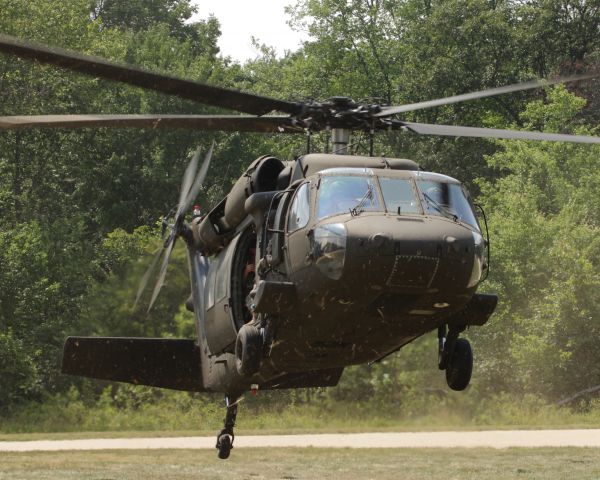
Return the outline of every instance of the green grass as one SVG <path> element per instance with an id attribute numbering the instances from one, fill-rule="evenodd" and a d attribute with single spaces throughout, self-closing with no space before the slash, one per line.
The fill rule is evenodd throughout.
<path id="1" fill-rule="evenodd" d="M 412 416 L 400 411 L 396 417 L 386 409 L 365 409 L 358 405 L 347 404 L 331 408 L 317 404 L 311 405 L 288 406 L 284 408 L 259 408 L 242 404 L 239 410 L 237 428 L 240 433 L 251 434 L 334 432 L 450 430 L 563 428 L 596 428 L 600 425 L 599 412 L 578 413 L 553 407 L 547 407 L 531 410 L 524 406 L 506 405 L 504 411 L 500 408 L 485 410 L 479 415 L 467 415 L 463 412 L 455 412 L 442 407 L 434 412 Z M 84 408 L 76 404 L 52 411 L 48 408 L 33 409 L 0 419 L 0 440 L 19 437 L 23 439 L 58 438 L 64 433 L 66 438 L 79 438 L 125 436 L 182 436 L 211 435 L 222 427 L 224 408 L 212 406 L 210 411 L 203 405 L 184 411 L 171 410 L 164 405 L 146 405 L 138 409 Z"/>
<path id="2" fill-rule="evenodd" d="M 106 480 L 201 479 L 206 480 L 226 478 L 256 480 L 266 479 L 293 480 L 324 478 L 351 480 L 364 479 L 442 480 L 533 479 L 596 479 L 600 477 L 600 449 L 567 448 L 557 449 L 508 449 L 504 450 L 482 449 L 391 449 L 369 450 L 292 448 L 286 449 L 234 449 L 228 461 L 218 460 L 215 452 L 183 450 L 94 452 L 69 452 L 2 454 L 0 465 L 0 480 L 64 480 L 75 479 Z"/>
<path id="3" fill-rule="evenodd" d="M 424 397 L 407 399 L 400 405 L 365 402 L 335 402 L 325 399 L 314 399 L 309 402 L 276 402 L 271 398 L 248 398 L 240 404 L 236 431 L 246 434 L 333 432 L 448 430 L 567 428 L 597 428 L 600 424 L 600 403 L 589 404 L 585 409 L 560 408 L 532 396 L 514 398 L 506 395 L 480 400 L 464 394 L 458 394 L 446 400 Z M 95 403 L 85 403 L 82 399 L 57 396 L 42 403 L 30 403 L 0 415 L 0 440 L 55 438 L 84 438 L 142 436 L 171 436 L 212 435 L 221 428 L 225 409 L 221 402 L 216 399 L 198 398 L 177 392 L 158 398 L 138 399 L 135 404 L 121 403 L 105 395 Z"/>

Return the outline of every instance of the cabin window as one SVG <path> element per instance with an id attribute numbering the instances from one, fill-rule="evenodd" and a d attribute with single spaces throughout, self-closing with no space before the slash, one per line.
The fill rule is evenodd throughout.
<path id="1" fill-rule="evenodd" d="M 293 200 L 290 209 L 288 217 L 288 232 L 292 232 L 305 227 L 308 223 L 310 216 L 310 194 L 309 183 L 305 183 L 299 187 Z"/>
<path id="2" fill-rule="evenodd" d="M 417 214 L 421 213 L 418 201 L 414 191 L 412 181 L 408 179 L 385 177 L 379 177 L 379 179 L 386 208 L 388 212 L 403 214 Z"/>
<path id="3" fill-rule="evenodd" d="M 224 267 L 223 268 L 219 268 L 216 274 L 215 291 L 215 301 L 218 302 L 224 298 L 227 292 L 227 283 L 229 279 L 228 269 Z"/>
<path id="4" fill-rule="evenodd" d="M 206 281 L 205 287 L 207 290 L 207 303 L 206 308 L 209 309 L 213 307 L 215 303 L 215 281 L 216 273 L 218 269 L 219 265 L 219 260 L 218 258 L 210 262 L 209 270 Z"/>

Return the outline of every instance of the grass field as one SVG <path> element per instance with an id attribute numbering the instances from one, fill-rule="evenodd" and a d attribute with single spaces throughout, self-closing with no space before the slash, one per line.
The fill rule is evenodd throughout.
<path id="1" fill-rule="evenodd" d="M 293 480 L 326 478 L 350 480 L 367 479 L 439 480 L 536 479 L 572 479 L 583 480 L 600 478 L 600 449 L 567 448 L 555 449 L 508 449 L 504 450 L 482 449 L 400 449 L 399 450 L 305 449 L 255 449 L 233 450 L 231 458 L 226 461 L 217 459 L 215 452 L 194 450 L 162 451 L 75 452 L 3 453 L 0 458 L 0 480 L 68 480 L 73 479 L 108 480 L 201 479 L 205 480 L 226 478 L 256 480 L 266 479 Z"/>
<path id="2" fill-rule="evenodd" d="M 332 433 L 349 433 L 374 431 L 416 431 L 526 429 L 596 428 L 600 425 L 600 406 L 583 412 L 548 405 L 497 401 L 478 415 L 430 402 L 432 412 L 406 412 L 349 403 L 330 405 L 317 403 L 309 405 L 289 405 L 282 407 L 265 406 L 243 403 L 240 408 L 236 428 L 238 433 L 250 435 L 265 434 Z M 136 409 L 95 406 L 88 407 L 75 400 L 64 405 L 32 404 L 26 408 L 0 416 L 0 441 L 76 438 L 115 438 L 147 436 L 213 436 L 221 429 L 225 409 L 217 403 L 205 404 L 198 402 L 181 409 L 165 404 L 142 404 Z"/>
<path id="3" fill-rule="evenodd" d="M 482 399 L 457 392 L 443 399 L 425 396 L 406 398 L 399 404 L 382 404 L 376 397 L 370 401 L 344 401 L 336 402 L 326 398 L 312 398 L 311 402 L 301 402 L 294 398 L 268 392 L 259 398 L 249 395 L 241 404 L 237 422 L 237 432 L 247 434 L 390 431 L 567 428 L 597 428 L 600 423 L 600 403 L 590 403 L 572 408 L 558 407 L 532 395 L 516 397 L 503 394 L 492 398 Z M 159 392 L 142 389 L 143 396 L 134 402 L 113 395 L 109 389 L 105 389 L 100 399 L 92 403 L 82 400 L 77 392 L 47 398 L 44 402 L 31 402 L 6 410 L 0 409 L 0 440 L 17 440 L 63 438 L 64 434 L 80 438 L 150 436 L 214 435 L 221 428 L 225 409 L 220 398 L 197 398 L 184 392 Z"/>

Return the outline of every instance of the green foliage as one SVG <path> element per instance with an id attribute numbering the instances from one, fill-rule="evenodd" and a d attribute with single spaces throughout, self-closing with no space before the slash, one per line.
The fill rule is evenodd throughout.
<path id="1" fill-rule="evenodd" d="M 173 251 L 168 270 L 168 280 L 162 290 L 158 301 L 150 312 L 146 311 L 158 272 L 156 267 L 145 292 L 136 306 L 135 301 L 142 278 L 162 249 L 162 241 L 146 227 L 139 227 L 131 235 L 122 230 L 112 231 L 98 249 L 99 272 L 98 279 L 91 287 L 83 303 L 82 315 L 85 320 L 80 333 L 111 336 L 147 336 L 154 337 L 183 335 L 190 339 L 194 337 L 193 319 L 182 312 L 181 306 L 190 294 L 187 266 L 187 251 L 180 242 Z"/>
<path id="2" fill-rule="evenodd" d="M 36 383 L 36 367 L 33 359 L 25 350 L 22 342 L 13 336 L 11 329 L 4 333 L 0 332 L 0 406 L 5 406 L 28 397 L 35 391 Z"/>
<path id="3" fill-rule="evenodd" d="M 0 134 L 0 328 L 6 351 L 20 352 L 6 368 L 23 376 L 21 384 L 8 372 L 2 380 L 2 406 L 24 396 L 33 398 L 43 392 L 62 391 L 75 381 L 59 374 L 62 345 L 67 335 L 105 332 L 160 336 L 174 334 L 173 316 L 189 291 L 186 274 L 171 279 L 160 298 L 167 299 L 147 320 L 143 308 L 131 309 L 145 264 L 134 262 L 144 252 L 159 245 L 148 228 L 135 228 L 153 222 L 176 202 L 181 175 L 193 149 L 207 137 L 189 132 L 156 132 L 102 129 L 76 132 L 40 131 Z M 179 17 L 184 26 L 186 2 L 175 2 L 180 6 L 171 10 L 172 2 L 163 2 L 171 20 L 149 22 L 146 30 L 103 25 L 100 18 L 90 19 L 89 0 L 27 2 L 0 0 L 0 31 L 74 49 L 206 81 L 223 70 L 216 56 L 217 24 L 185 24 L 184 30 L 194 28 L 188 39 L 172 37 L 168 25 Z M 197 107 L 170 98 L 77 75 L 65 75 L 63 70 L 0 56 L 0 114 L 16 114 L 87 112 L 195 111 Z M 185 252 L 177 251 L 171 268 L 185 273 Z M 115 293 L 120 282 L 128 286 Z M 158 1 L 153 3 L 158 11 L 162 11 Z M 136 278 L 126 276 L 134 269 Z"/>
<path id="4" fill-rule="evenodd" d="M 600 332 L 599 288 L 599 217 L 600 177 L 597 172 L 598 148 L 571 144 L 549 143 L 501 142 L 504 149 L 489 158 L 490 165 L 503 169 L 504 177 L 494 182 L 482 182 L 483 198 L 489 210 L 493 242 L 493 285 L 501 294 L 503 306 L 490 327 L 476 333 L 483 346 L 499 342 L 492 357 L 496 365 L 488 369 L 488 388 L 498 389 L 497 378 L 503 378 L 505 383 L 500 388 L 525 389 L 557 397 L 592 386 L 600 374 L 597 363 L 600 351 L 593 340 Z M 523 114 L 526 124 L 534 126 L 547 125 L 550 131 L 569 131 L 585 102 L 566 91 L 562 86 L 549 93 L 547 105 L 537 102 L 530 104 Z M 577 133 L 593 133 L 584 128 L 575 126 Z"/>
<path id="5" fill-rule="evenodd" d="M 80 302 L 88 286 L 88 279 L 81 274 L 81 263 L 90 256 L 88 246 L 81 241 L 81 225 L 61 219 L 43 226 L 35 222 L 18 224 L 15 228 L 0 232 L 0 332 L 9 332 L 16 342 L 11 348 L 19 348 L 18 362 L 24 363 L 34 361 L 41 386 L 51 391 L 65 383 L 65 379 L 59 375 L 59 354 L 65 336 L 77 324 Z M 14 392 L 5 392 L 10 396 Z"/>
<path id="6" fill-rule="evenodd" d="M 556 66 L 580 68 L 590 60 L 590 54 L 600 48 L 600 39 L 598 35 L 598 18 L 600 14 L 600 5 L 597 1 L 579 0 L 562 1 L 558 0 L 530 0 L 517 3 L 517 12 L 522 20 L 519 32 L 519 56 L 524 57 L 533 65 L 537 74 L 541 76 L 548 75 Z M 539 48 L 542 43 L 545 48 Z"/>

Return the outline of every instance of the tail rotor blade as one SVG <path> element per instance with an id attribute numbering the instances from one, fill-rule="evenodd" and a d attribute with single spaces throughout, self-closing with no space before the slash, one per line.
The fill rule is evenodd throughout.
<path id="1" fill-rule="evenodd" d="M 184 213 L 188 209 L 190 205 L 198 194 L 202 186 L 207 174 L 208 169 L 210 165 L 211 160 L 215 145 L 214 140 L 212 144 L 206 155 L 190 190 L 183 204 L 178 212 L 178 216 Z"/>
<path id="2" fill-rule="evenodd" d="M 164 251 L 164 248 L 161 248 L 155 255 L 151 264 L 144 274 L 141 280 L 136 294 L 136 298 L 134 304 L 134 308 L 136 307 L 142 295 L 145 290 L 149 280 L 156 267 L 156 266 Z"/>
<path id="3" fill-rule="evenodd" d="M 178 205 L 178 213 L 181 209 L 183 204 L 188 195 L 196 174 L 200 153 L 199 148 L 195 153 L 191 160 L 186 168 L 182 181 Z"/>
<path id="4" fill-rule="evenodd" d="M 174 224 L 170 226 L 170 234 L 163 247 L 153 260 L 151 265 L 142 278 L 136 295 L 135 306 L 138 303 L 158 263 L 160 257 L 164 255 L 157 279 L 147 311 L 150 312 L 160 291 L 164 285 L 169 261 L 178 236 L 185 212 L 193 200 L 198 194 L 207 174 L 215 144 L 213 142 L 198 171 L 198 164 L 200 156 L 200 149 L 197 150 L 186 168 L 182 181 L 178 206 L 174 216 Z M 163 228 L 167 226 L 166 219 L 163 222 Z M 167 216 L 171 219 L 172 212 Z"/>
<path id="5" fill-rule="evenodd" d="M 166 246 L 165 255 L 161 267 L 158 279 L 154 289 L 150 303 L 147 312 L 150 312 L 155 301 L 161 289 L 164 284 L 165 279 L 168 265 L 173 248 L 177 237 L 173 236 L 172 240 L 170 240 L 167 247 Z"/>

